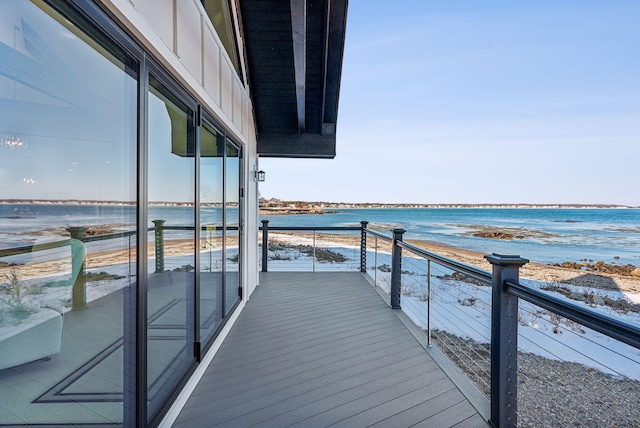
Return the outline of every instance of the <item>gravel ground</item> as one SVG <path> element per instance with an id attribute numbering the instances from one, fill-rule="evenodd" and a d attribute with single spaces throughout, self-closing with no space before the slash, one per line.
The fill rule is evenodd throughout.
<path id="1" fill-rule="evenodd" d="M 598 427 L 640 427 L 640 382 L 611 376 L 580 364 L 546 359 L 534 354 L 518 352 L 518 427 Z M 489 394 L 489 345 L 479 343 L 436 330 L 432 335 L 433 341 L 476 385 L 487 397 Z"/>

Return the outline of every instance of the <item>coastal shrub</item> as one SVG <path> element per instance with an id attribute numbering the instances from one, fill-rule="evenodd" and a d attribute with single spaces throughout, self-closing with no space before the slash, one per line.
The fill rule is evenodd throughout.
<path id="1" fill-rule="evenodd" d="M 187 264 L 188 265 L 183 265 L 180 267 L 175 268 L 171 271 L 176 272 L 190 272 L 195 270 L 194 266 Z"/>
<path id="2" fill-rule="evenodd" d="M 388 264 L 378 265 L 377 269 L 382 272 L 389 273 L 391 272 L 391 268 Z"/>
<path id="3" fill-rule="evenodd" d="M 580 292 L 576 292 L 565 286 L 563 286 L 557 283 L 547 283 L 540 287 L 541 290 L 555 292 L 563 295 L 573 300 L 584 302 L 590 306 L 594 307 L 599 305 L 608 307 L 618 312 L 625 314 L 631 312 L 640 313 L 640 304 L 635 304 L 624 299 L 613 299 L 605 295 L 601 295 L 586 289 Z"/>
<path id="4" fill-rule="evenodd" d="M 270 242 L 268 246 L 268 251 L 273 252 L 287 251 L 291 249 L 293 247 L 292 246 L 284 244 L 285 243 L 275 241 L 277 242 Z"/>
<path id="5" fill-rule="evenodd" d="M 100 272 L 87 272 L 85 275 L 85 281 L 88 282 L 98 281 L 105 280 L 116 280 L 126 278 L 123 276 L 115 274 L 111 274 L 107 272 L 102 271 Z"/>
<path id="6" fill-rule="evenodd" d="M 492 283 L 485 282 L 474 278 L 464 274 L 460 272 L 452 272 L 454 273 L 437 276 L 438 279 L 446 280 L 450 280 L 457 281 L 484 287 L 490 287 Z"/>
<path id="7" fill-rule="evenodd" d="M 548 315 L 549 319 L 552 324 L 552 329 L 553 333 L 558 334 L 562 334 L 562 325 L 566 326 L 570 330 L 576 333 L 585 334 L 586 332 L 582 327 L 582 325 L 576 322 L 569 319 L 563 317 L 555 313 L 547 311 L 543 311 Z"/>
<path id="8" fill-rule="evenodd" d="M 348 259 L 343 254 L 330 249 L 322 248 L 316 248 L 315 253 L 316 260 L 321 263 L 345 263 Z M 313 255 L 313 250 L 311 247 L 310 253 L 305 251 L 309 255 Z"/>
<path id="9" fill-rule="evenodd" d="M 292 260 L 291 251 L 296 251 L 310 257 L 314 257 L 314 247 L 310 245 L 296 245 L 286 244 L 282 242 L 275 241 L 269 243 L 268 250 L 274 255 L 270 257 L 270 260 L 284 260 L 282 261 Z M 315 247 L 315 259 L 321 263 L 343 263 L 348 261 L 348 258 L 341 253 L 337 251 L 326 248 Z"/>
<path id="10" fill-rule="evenodd" d="M 458 301 L 458 303 L 463 306 L 474 306 L 477 299 L 474 297 L 468 297 L 463 299 L 459 298 Z"/>
<path id="11" fill-rule="evenodd" d="M 275 251 L 269 258 L 269 260 L 280 261 L 291 261 L 292 257 L 287 253 L 282 253 Z"/>
<path id="12" fill-rule="evenodd" d="M 541 311 L 524 311 L 521 307 L 518 310 L 518 320 L 519 324 L 524 326 L 535 327 L 540 317 Z"/>
<path id="13" fill-rule="evenodd" d="M 30 305 L 23 301 L 24 296 L 32 294 L 38 294 L 42 291 L 36 287 L 26 285 L 20 281 L 16 271 L 12 270 L 8 275 L 3 275 L 3 279 L 7 281 L 7 282 L 0 283 L 0 301 L 9 307 L 9 312 L 15 320 L 19 323 L 37 311 L 37 308 Z"/>

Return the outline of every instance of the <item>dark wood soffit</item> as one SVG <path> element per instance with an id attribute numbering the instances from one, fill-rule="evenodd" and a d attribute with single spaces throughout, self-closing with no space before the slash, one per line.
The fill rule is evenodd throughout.
<path id="1" fill-rule="evenodd" d="M 306 0 L 306 24 L 304 90 L 302 95 L 300 89 L 300 75 L 296 78 L 294 31 L 292 20 L 291 0 L 239 0 L 242 12 L 244 37 L 248 59 L 248 67 L 258 135 L 258 152 L 261 156 L 282 157 L 322 157 L 333 158 L 335 154 L 335 134 L 346 22 L 347 0 Z"/>
<path id="2" fill-rule="evenodd" d="M 258 141 L 258 152 L 261 157 L 296 158 L 322 158 L 333 159 L 336 154 L 336 141 L 335 134 L 331 135 L 324 135 L 308 133 L 301 133 L 297 134 L 264 134 Z"/>

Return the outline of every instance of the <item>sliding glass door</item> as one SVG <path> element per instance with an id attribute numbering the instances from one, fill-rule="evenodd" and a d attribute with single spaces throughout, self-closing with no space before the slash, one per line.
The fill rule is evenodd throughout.
<path id="1" fill-rule="evenodd" d="M 201 152 L 200 161 L 200 214 L 201 228 L 200 251 L 200 323 L 201 343 L 207 343 L 239 300 L 241 255 L 240 247 L 241 237 L 241 197 L 242 161 L 240 148 L 209 123 L 205 122 L 201 128 L 200 139 Z"/>
<path id="2" fill-rule="evenodd" d="M 107 426 L 125 425 L 132 420 L 130 405 L 135 402 L 136 350 L 130 339 L 135 333 L 137 277 L 136 250 L 136 187 L 139 62 L 110 39 L 95 31 L 90 20 L 58 1 L 53 7 L 42 1 L 3 0 L 0 7 L 0 198 L 0 308 L 0 426 Z"/>
<path id="3" fill-rule="evenodd" d="M 0 195 L 0 426 L 141 426 L 158 424 L 198 363 L 202 347 L 209 347 L 239 301 L 242 229 L 242 152 L 221 123 L 208 114 L 202 105 L 104 13 L 96 1 L 2 0 L 0 10 Z"/>
<path id="4" fill-rule="evenodd" d="M 150 76 L 148 100 L 148 211 L 150 236 L 148 260 L 147 295 L 147 392 L 148 410 L 150 417 L 174 390 L 194 361 L 193 344 L 196 340 L 194 328 L 195 280 L 195 130 L 192 110 L 154 76 Z"/>
<path id="5" fill-rule="evenodd" d="M 231 311 L 240 296 L 239 290 L 240 284 L 240 252 L 241 212 L 240 186 L 241 180 L 241 150 L 228 139 L 226 143 L 225 164 L 225 202 L 224 206 L 225 214 L 225 256 L 224 265 L 225 277 L 224 306 L 226 315 Z"/>
<path id="6" fill-rule="evenodd" d="M 201 224 L 200 253 L 200 328 L 201 342 L 205 343 L 213 336 L 223 320 L 223 251 L 223 209 L 224 203 L 223 180 L 225 139 L 222 133 L 212 126 L 205 122 L 201 128 L 200 139 L 200 220 Z"/>

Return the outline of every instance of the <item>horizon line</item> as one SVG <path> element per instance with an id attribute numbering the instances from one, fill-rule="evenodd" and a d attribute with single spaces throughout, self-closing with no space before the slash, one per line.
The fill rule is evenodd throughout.
<path id="1" fill-rule="evenodd" d="M 528 203 L 524 202 L 514 203 L 493 203 L 489 202 L 481 203 L 464 203 L 460 202 L 452 203 L 431 203 L 409 202 L 345 202 L 290 200 L 284 200 L 277 198 L 268 198 L 260 197 L 258 202 L 265 201 L 277 201 L 283 204 L 302 203 L 312 205 L 328 205 L 339 206 L 343 205 L 358 206 L 416 207 L 572 207 L 576 208 L 587 207 L 610 208 L 623 208 L 638 209 L 640 206 L 636 206 L 624 204 L 598 203 Z M 81 199 L 52 199 L 36 198 L 24 199 L 8 198 L 6 199 L 0 199 L 0 204 L 16 204 L 61 203 L 95 205 L 106 204 L 131 205 L 136 205 L 136 201 L 99 200 Z M 150 204 L 185 205 L 191 205 L 195 202 L 171 201 L 149 201 Z M 214 204 L 223 204 L 223 202 L 205 202 L 201 204 L 209 205 Z"/>

